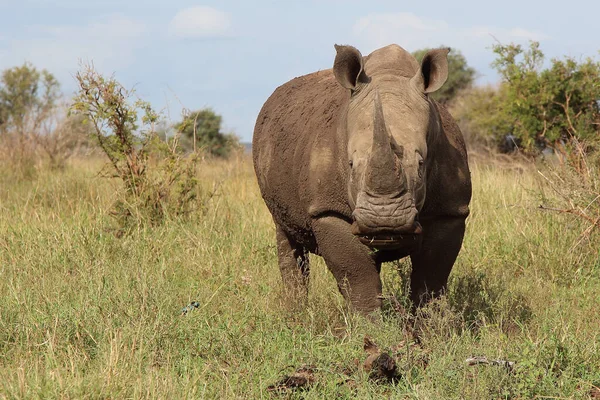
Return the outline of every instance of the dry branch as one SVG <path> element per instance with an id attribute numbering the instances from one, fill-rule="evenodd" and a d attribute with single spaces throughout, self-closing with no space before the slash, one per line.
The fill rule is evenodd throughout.
<path id="1" fill-rule="evenodd" d="M 516 363 L 512 361 L 508 361 L 499 359 L 491 359 L 491 360 L 484 356 L 474 356 L 466 359 L 465 361 L 469 366 L 480 365 L 484 365 L 501 366 L 505 368 L 510 371 L 512 371 Z"/>

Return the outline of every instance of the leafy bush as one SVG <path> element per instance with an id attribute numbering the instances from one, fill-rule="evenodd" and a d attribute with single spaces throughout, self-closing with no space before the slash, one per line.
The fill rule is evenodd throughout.
<path id="1" fill-rule="evenodd" d="M 160 224 L 167 215 L 185 215 L 198 206 L 198 187 L 195 172 L 198 158 L 195 154 L 188 157 L 182 157 L 178 140 L 166 141 L 161 140 L 156 132 L 156 127 L 162 117 L 153 110 L 150 104 L 141 100 L 131 101 L 135 91 L 125 89 L 116 79 L 103 77 L 90 66 L 86 66 L 75 75 L 80 88 L 74 100 L 72 111 L 77 115 L 84 116 L 92 125 L 91 134 L 109 160 L 112 171 L 110 176 L 119 178 L 124 183 L 124 193 L 116 203 L 112 214 L 117 218 L 121 228 L 128 229 L 142 223 Z"/>
<path id="2" fill-rule="evenodd" d="M 528 49 L 516 44 L 503 45 L 499 43 L 492 48 L 498 57 L 492 65 L 500 74 L 502 81 L 498 88 L 477 89 L 463 94 L 457 116 L 471 130 L 485 137 L 492 137 L 496 143 L 501 143 L 507 135 L 511 135 L 516 143 L 526 152 L 532 154 L 549 147 L 566 154 L 575 141 L 596 141 L 600 124 L 600 63 L 588 58 L 580 62 L 570 57 L 562 59 L 551 59 L 549 68 L 544 68 L 544 55 L 537 42 L 531 42 Z"/>
<path id="3" fill-rule="evenodd" d="M 579 62 L 571 58 L 552 59 L 548 67 L 544 68 L 544 56 L 537 42 L 531 42 L 528 50 L 514 44 L 506 45 L 497 44 L 494 48 L 497 58 L 493 65 L 500 73 L 502 81 L 498 87 L 476 87 L 463 92 L 452 104 L 452 111 L 471 145 L 475 143 L 492 144 L 506 152 L 516 147 L 521 149 L 525 154 L 534 155 L 547 148 L 551 148 L 558 154 L 557 163 L 547 163 L 538 171 L 545 184 L 554 194 L 548 197 L 542 190 L 539 206 L 543 209 L 571 215 L 585 222 L 585 227 L 576 243 L 587 240 L 600 224 L 600 181 L 597 177 L 600 170 L 600 157 L 598 153 L 600 118 L 600 63 L 590 59 Z"/>
<path id="4" fill-rule="evenodd" d="M 506 88 L 506 100 L 503 105 L 506 114 L 514 118 L 514 129 L 513 134 L 522 139 L 524 148 L 531 150 L 536 143 L 542 147 L 546 145 L 555 146 L 572 138 L 583 140 L 595 138 L 600 120 L 600 110 L 598 104 L 600 97 L 600 63 L 589 58 L 582 62 L 577 62 L 574 58 L 552 59 L 550 68 L 542 69 L 544 56 L 537 42 L 531 42 L 528 51 L 517 45 L 495 45 L 494 50 L 498 57 L 493 65 L 501 75 Z"/>

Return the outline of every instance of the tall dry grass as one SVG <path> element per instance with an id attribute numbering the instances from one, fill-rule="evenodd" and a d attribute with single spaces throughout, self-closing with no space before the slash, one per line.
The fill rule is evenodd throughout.
<path id="1" fill-rule="evenodd" d="M 405 321 L 387 308 L 380 322 L 374 324 L 347 311 L 324 264 L 314 256 L 309 306 L 298 314 L 287 314 L 281 302 L 273 225 L 257 188 L 250 160 L 242 155 L 229 161 L 205 161 L 196 174 L 206 189 L 218 188 L 204 212 L 191 219 L 172 218 L 158 227 L 144 226 L 119 239 L 107 230 L 117 183 L 97 176 L 102 162 L 75 159 L 65 171 L 41 171 L 35 179 L 23 181 L 0 179 L 0 398 L 267 398 L 266 388 L 302 364 L 315 365 L 317 382 L 308 392 L 291 394 L 292 398 L 523 398 L 588 398 L 600 382 L 600 334 L 598 320 L 600 280 L 597 237 L 593 236 L 573 247 L 586 224 L 571 215 L 538 210 L 540 199 L 554 199 L 553 191 L 532 168 L 507 169 L 476 162 L 472 166 L 474 193 L 464 246 L 453 271 L 448 296 L 425 310 L 429 317 L 420 327 L 422 348 L 410 346 L 412 338 L 403 328 Z M 401 381 L 394 386 L 375 384 L 354 363 L 365 358 L 361 343 L 366 334 L 386 350 L 405 342 L 397 351 Z M 406 271 L 406 262 L 383 266 L 384 293 L 403 299 L 405 284 L 396 270 Z M 495 366 L 466 366 L 465 359 L 475 354 L 517 362 L 513 372 Z M 184 316 L 180 309 L 193 301 L 200 303 Z"/>

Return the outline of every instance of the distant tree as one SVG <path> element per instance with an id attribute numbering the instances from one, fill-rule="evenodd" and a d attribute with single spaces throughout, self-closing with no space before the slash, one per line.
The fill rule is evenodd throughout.
<path id="1" fill-rule="evenodd" d="M 29 63 L 5 70 L 0 73 L 0 149 L 2 161 L 9 162 L 20 177 L 26 178 L 34 176 L 35 170 L 40 164 L 39 150 L 42 145 L 45 150 L 50 151 L 65 148 L 61 146 L 56 147 L 45 147 L 53 140 L 65 141 L 66 135 L 47 135 L 56 127 L 58 103 L 60 99 L 59 83 L 53 75 L 45 70 L 39 70 Z M 53 161 L 64 160 L 69 157 L 55 157 Z"/>
<path id="2" fill-rule="evenodd" d="M 180 132 L 185 140 L 189 144 L 188 146 L 194 149 L 202 149 L 212 155 L 219 157 L 227 157 L 237 142 L 237 140 L 234 135 L 222 132 L 222 117 L 209 108 L 205 108 L 191 113 L 184 118 L 183 121 L 175 125 L 175 129 Z"/>
<path id="3" fill-rule="evenodd" d="M 26 63 L 21 66 L 11 68 L 2 72 L 0 79 L 0 125 L 7 129 L 11 128 L 21 135 L 25 135 L 32 131 L 36 131 L 54 108 L 60 96 L 59 83 L 53 75 L 44 69 L 40 71 L 30 64 Z"/>
<path id="4" fill-rule="evenodd" d="M 469 87 L 473 84 L 476 73 L 475 69 L 469 67 L 465 58 L 459 50 L 451 50 L 448 56 L 449 69 L 449 73 L 447 81 L 439 90 L 432 94 L 432 97 L 436 100 L 444 104 L 449 103 L 460 91 Z M 413 56 L 420 62 L 429 49 L 430 48 L 426 48 L 413 52 Z"/>

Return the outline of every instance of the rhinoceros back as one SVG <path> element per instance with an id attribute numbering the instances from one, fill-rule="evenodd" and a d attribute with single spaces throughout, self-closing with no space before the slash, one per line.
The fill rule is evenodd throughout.
<path id="1" fill-rule="evenodd" d="M 255 170 L 262 195 L 276 222 L 297 237 L 305 237 L 308 242 L 311 238 L 310 218 L 312 214 L 329 211 L 350 213 L 346 198 L 346 186 L 345 179 L 343 170 L 339 164 L 345 144 L 338 136 L 338 127 L 342 104 L 350 94 L 338 85 L 331 70 L 326 70 L 296 78 L 277 88 L 264 105 L 257 118 L 253 139 L 252 150 Z"/>

